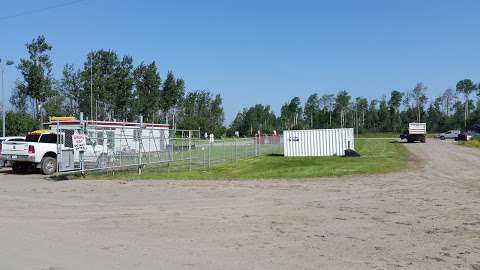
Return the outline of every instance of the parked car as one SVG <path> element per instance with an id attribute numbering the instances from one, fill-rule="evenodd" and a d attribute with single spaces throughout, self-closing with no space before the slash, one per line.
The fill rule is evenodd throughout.
<path id="1" fill-rule="evenodd" d="M 440 140 L 453 139 L 457 138 L 458 136 L 461 132 L 460 130 L 450 130 L 439 134 L 439 138 Z"/>
<path id="2" fill-rule="evenodd" d="M 8 137 L 0 137 L 0 153 L 1 151 L 3 142 L 9 142 L 9 141 L 13 142 L 17 141 L 16 142 L 24 141 L 25 139 L 25 137 L 17 136 L 12 136 Z M 0 157 L 0 168 L 2 167 L 6 167 L 6 161 Z"/>
<path id="3" fill-rule="evenodd" d="M 473 137 L 478 136 L 480 135 L 479 133 L 472 131 L 467 131 L 459 134 L 455 139 L 457 141 L 467 141 L 472 139 Z"/>

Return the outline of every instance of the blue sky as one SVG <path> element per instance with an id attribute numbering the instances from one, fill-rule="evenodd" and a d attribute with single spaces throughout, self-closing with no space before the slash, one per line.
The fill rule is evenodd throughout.
<path id="1" fill-rule="evenodd" d="M 405 90 L 413 88 L 420 81 L 426 85 L 430 96 L 437 95 L 460 79 L 470 78 L 477 82 L 480 78 L 480 1 L 403 0 L 299 1 L 266 0 L 210 1 L 185 1 L 84 0 L 71 5 L 18 17 L 0 19 L 0 57 L 17 61 L 26 55 L 24 44 L 42 33 L 53 46 L 52 55 L 55 75 L 59 75 L 64 64 L 72 63 L 80 68 L 88 51 L 95 49 L 115 49 L 118 53 L 132 55 L 136 63 L 156 61 L 164 78 L 168 69 L 185 79 L 188 90 L 206 89 L 223 95 L 227 125 L 243 107 L 259 103 L 270 104 L 275 112 L 279 112 L 280 106 L 294 96 L 299 96 L 304 102 L 311 93 L 325 94 L 347 89 L 353 96 L 378 97 L 394 89 Z M 0 5 L 0 18 L 28 11 L 69 2 L 65 0 L 2 1 Z M 6 88 L 9 92 L 19 74 L 13 68 L 6 71 Z"/>

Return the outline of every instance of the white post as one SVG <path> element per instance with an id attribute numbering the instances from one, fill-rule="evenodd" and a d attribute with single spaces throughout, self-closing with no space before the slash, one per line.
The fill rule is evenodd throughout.
<path id="1" fill-rule="evenodd" d="M 2 65 L 0 68 L 1 68 L 2 92 L 2 94 L 1 92 L 3 98 L 2 99 L 2 134 L 4 138 L 6 136 L 5 127 L 5 118 L 6 120 L 5 113 L 5 102 L 6 96 L 4 92 L 4 73 L 5 69 Z"/>
<path id="2" fill-rule="evenodd" d="M 86 175 L 85 174 L 84 157 L 84 151 L 81 150 L 79 153 L 80 163 L 80 167 L 82 176 Z M 86 135 L 84 123 L 84 117 L 83 112 L 80 112 L 80 117 L 81 133 L 85 135 Z"/>
<path id="3" fill-rule="evenodd" d="M 61 146 L 60 144 L 62 143 L 59 125 L 59 121 L 57 120 L 56 128 L 57 138 L 57 147 L 56 164 L 56 176 L 58 179 L 59 173 L 59 167 L 60 161 L 62 157 L 61 156 Z"/>
<path id="4" fill-rule="evenodd" d="M 142 136 L 143 122 L 143 116 L 140 116 L 140 126 L 138 134 L 139 137 L 138 138 L 138 174 L 141 175 L 142 171 L 142 152 L 143 140 Z"/>
<path id="5" fill-rule="evenodd" d="M 1 63 L 2 59 L 0 59 L 1 76 L 2 83 L 1 81 L 2 90 L 1 94 L 3 98 L 2 101 L 2 134 L 4 138 L 6 135 L 6 110 L 5 101 L 6 97 L 4 89 L 4 74 L 6 67 L 14 64 L 14 62 L 10 60 L 8 60 L 3 64 Z"/>

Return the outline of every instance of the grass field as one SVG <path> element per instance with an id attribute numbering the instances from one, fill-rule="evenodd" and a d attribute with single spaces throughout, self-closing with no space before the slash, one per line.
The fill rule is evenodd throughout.
<path id="1" fill-rule="evenodd" d="M 286 158 L 281 155 L 270 155 L 230 162 L 226 164 L 213 166 L 210 168 L 195 169 L 191 171 L 187 171 L 165 172 L 164 168 L 160 171 L 156 170 L 155 167 L 145 169 L 141 176 L 138 175 L 134 172 L 118 172 L 114 175 L 108 174 L 98 174 L 90 175 L 89 178 L 100 179 L 217 179 L 277 179 L 308 178 L 331 176 L 337 176 L 357 174 L 368 174 L 383 173 L 401 170 L 406 167 L 408 160 L 408 152 L 402 144 L 392 142 L 387 139 L 369 140 L 371 139 L 358 139 L 356 142 L 356 149 L 362 156 L 357 158 L 337 157 L 288 158 Z"/>
<path id="2" fill-rule="evenodd" d="M 214 144 L 204 140 L 192 140 L 189 145 L 188 140 L 177 139 L 172 140 L 173 148 L 168 152 L 166 148 L 162 151 L 158 151 L 153 147 L 151 148 L 145 147 L 142 152 L 141 157 L 141 162 L 150 166 L 156 164 L 157 168 L 168 166 L 164 171 L 181 170 L 190 167 L 195 168 L 227 163 L 231 161 L 239 160 L 257 156 L 258 155 L 283 153 L 283 144 L 262 144 L 256 145 L 253 138 L 237 138 L 230 140 L 216 140 Z M 133 168 L 138 165 L 140 161 L 140 154 L 136 152 L 128 152 L 124 153 L 120 152 L 113 154 L 107 159 L 107 163 L 105 167 L 128 167 Z M 85 166 L 89 169 L 94 169 L 98 166 L 96 162 L 91 162 Z M 96 155 L 91 155 L 86 158 L 92 160 L 96 160 Z"/>
<path id="3" fill-rule="evenodd" d="M 377 132 L 375 133 L 360 133 L 358 134 L 358 138 L 399 138 L 400 133 L 386 132 Z M 356 137 L 356 134 L 355 135 Z"/>
<path id="4" fill-rule="evenodd" d="M 480 140 L 474 139 L 467 141 L 462 141 L 458 142 L 459 145 L 468 146 L 466 147 L 480 148 Z"/>
<path id="5" fill-rule="evenodd" d="M 360 134 L 359 133 L 358 138 L 399 138 L 400 134 L 401 133 L 385 132 L 379 132 L 377 133 L 366 133 Z M 438 133 L 428 133 L 427 136 L 427 138 L 436 138 L 438 137 Z"/>

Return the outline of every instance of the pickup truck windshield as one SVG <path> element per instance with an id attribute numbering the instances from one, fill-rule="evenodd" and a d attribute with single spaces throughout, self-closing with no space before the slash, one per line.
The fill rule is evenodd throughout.
<path id="1" fill-rule="evenodd" d="M 41 135 L 39 134 L 29 134 L 31 135 L 27 135 L 25 141 L 28 142 L 38 142 L 39 139 Z"/>

